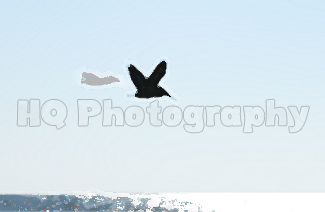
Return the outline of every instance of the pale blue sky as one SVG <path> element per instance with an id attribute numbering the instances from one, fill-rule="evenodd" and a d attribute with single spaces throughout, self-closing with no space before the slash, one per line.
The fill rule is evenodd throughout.
<path id="1" fill-rule="evenodd" d="M 325 191 L 324 123 L 325 119 L 324 97 L 325 61 L 325 5 L 324 1 L 187 1 L 182 3 L 173 1 L 120 1 L 0 1 L 0 32 L 1 101 L 0 168 L 0 193 L 92 190 L 138 192 L 211 192 L 234 191 Z M 121 88 L 86 90 L 75 85 L 75 74 L 84 67 L 105 72 L 114 72 L 125 77 L 125 60 L 134 60 L 144 68 L 145 75 L 149 75 L 154 61 L 164 57 L 170 61 L 169 74 L 165 84 L 180 97 L 180 106 L 193 105 L 264 105 L 266 99 L 275 98 L 279 106 L 307 105 L 311 107 L 306 126 L 299 134 L 289 134 L 286 128 L 258 128 L 252 135 L 243 134 L 241 128 L 227 128 L 223 127 L 207 128 L 200 134 L 187 134 L 181 126 L 174 128 L 155 128 L 144 125 L 138 128 L 103 128 L 99 117 L 93 119 L 89 128 L 76 128 L 76 99 L 112 99 L 117 106 L 126 107 L 134 103 L 126 98 L 127 92 Z M 16 100 L 37 98 L 44 102 L 49 99 L 60 99 L 67 104 L 69 111 L 66 127 L 58 131 L 54 127 L 44 126 L 37 128 L 16 128 Z M 148 128 L 153 139 L 142 137 Z"/>

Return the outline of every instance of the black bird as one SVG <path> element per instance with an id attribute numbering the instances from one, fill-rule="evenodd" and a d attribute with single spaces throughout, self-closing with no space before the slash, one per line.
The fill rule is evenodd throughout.
<path id="1" fill-rule="evenodd" d="M 161 79 L 166 73 L 167 64 L 164 60 L 157 65 L 157 66 L 151 75 L 147 78 L 134 66 L 131 63 L 128 68 L 131 79 L 137 90 L 135 97 L 140 98 L 147 98 L 167 96 L 171 97 L 163 88 L 158 85 L 158 84 Z"/>

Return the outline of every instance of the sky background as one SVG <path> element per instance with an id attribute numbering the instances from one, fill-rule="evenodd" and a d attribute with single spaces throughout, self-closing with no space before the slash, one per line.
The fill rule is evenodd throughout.
<path id="1" fill-rule="evenodd" d="M 1 72 L 0 128 L 0 193 L 38 193 L 51 191 L 62 192 L 80 191 L 147 192 L 310 192 L 325 191 L 325 136 L 324 132 L 325 114 L 324 101 L 325 81 L 325 1 L 188 1 L 184 2 L 164 1 L 5 1 L 0 2 L 0 64 Z M 137 61 L 147 77 L 151 72 L 151 68 L 159 58 L 167 58 L 169 62 L 165 83 L 179 98 L 177 104 L 183 108 L 189 105 L 212 105 L 231 106 L 257 105 L 265 107 L 265 99 L 276 99 L 277 106 L 311 106 L 306 125 L 300 133 L 289 134 L 287 127 L 256 128 L 253 134 L 242 133 L 242 128 L 206 127 L 201 134 L 191 134 L 184 131 L 183 127 L 152 127 L 145 123 L 140 127 L 101 127 L 101 117 L 92 118 L 88 128 L 77 128 L 77 99 L 112 99 L 115 106 L 126 107 L 132 105 L 145 106 L 149 103 L 133 102 L 127 95 L 133 86 L 126 76 L 125 63 L 129 60 Z M 36 99 L 43 103 L 50 99 L 59 99 L 66 103 L 69 110 L 66 127 L 59 130 L 44 124 L 38 128 L 16 127 L 17 99 Z M 86 89 L 77 85 L 76 78 L 84 67 L 125 77 L 125 86 L 106 89 Z"/>

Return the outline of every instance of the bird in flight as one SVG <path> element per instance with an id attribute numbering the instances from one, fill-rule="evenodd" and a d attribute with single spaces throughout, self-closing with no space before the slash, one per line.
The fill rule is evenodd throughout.
<path id="1" fill-rule="evenodd" d="M 147 98 L 167 96 L 171 97 L 163 88 L 158 85 L 158 84 L 164 75 L 166 74 L 167 64 L 164 60 L 157 65 L 157 66 L 149 77 L 145 77 L 136 67 L 131 64 L 128 68 L 131 79 L 137 90 L 135 97 L 140 98 Z"/>
<path id="2" fill-rule="evenodd" d="M 107 76 L 102 78 L 92 73 L 83 72 L 82 75 L 81 84 L 86 84 L 92 86 L 99 86 L 111 84 L 116 82 L 120 82 L 119 79 L 113 76 Z"/>

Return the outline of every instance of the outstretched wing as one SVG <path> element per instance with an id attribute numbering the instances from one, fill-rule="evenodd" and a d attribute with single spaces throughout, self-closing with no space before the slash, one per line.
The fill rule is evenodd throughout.
<path id="1" fill-rule="evenodd" d="M 128 68 L 131 79 L 133 83 L 138 90 L 142 87 L 145 81 L 145 77 L 144 76 L 136 67 L 131 64 L 130 65 Z"/>
<path id="2" fill-rule="evenodd" d="M 147 83 L 153 86 L 159 85 L 158 84 L 162 77 L 166 74 L 167 64 L 165 61 L 161 61 L 163 62 L 159 63 L 153 72 L 148 79 Z"/>

